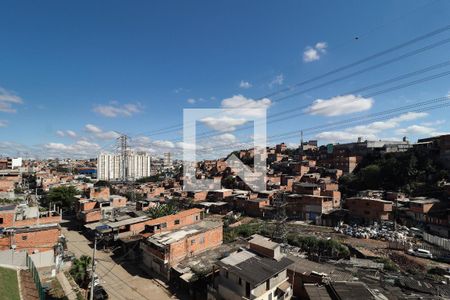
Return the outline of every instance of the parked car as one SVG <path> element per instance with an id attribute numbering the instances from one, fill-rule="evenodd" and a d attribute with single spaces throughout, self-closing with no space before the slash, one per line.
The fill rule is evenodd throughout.
<path id="1" fill-rule="evenodd" d="M 428 250 L 417 248 L 419 249 L 410 249 L 408 250 L 408 254 L 419 257 L 432 259 L 433 257 L 432 253 Z"/>

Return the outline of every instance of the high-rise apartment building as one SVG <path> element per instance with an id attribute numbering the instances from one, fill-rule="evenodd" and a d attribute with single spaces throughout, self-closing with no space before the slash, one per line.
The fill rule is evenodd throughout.
<path id="1" fill-rule="evenodd" d="M 102 153 L 98 155 L 97 164 L 97 178 L 100 180 L 122 180 L 124 171 L 128 180 L 133 180 L 138 179 L 144 177 L 151 176 L 151 157 L 146 153 L 129 153 L 126 157 L 126 162 L 124 167 L 121 155 L 115 154 Z"/>
<path id="2" fill-rule="evenodd" d="M 164 153 L 164 169 L 171 169 L 173 167 L 172 156 L 171 158 L 171 154 L 170 152 L 168 153 Z"/>

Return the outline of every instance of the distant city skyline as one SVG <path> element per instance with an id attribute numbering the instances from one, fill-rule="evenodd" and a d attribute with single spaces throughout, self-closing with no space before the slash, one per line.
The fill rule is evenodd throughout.
<path id="1" fill-rule="evenodd" d="M 77 1 L 73 3 L 53 1 L 38 4 L 32 1 L 0 2 L 0 33 L 2 44 L 0 51 L 0 155 L 48 158 L 52 157 L 95 158 L 101 152 L 111 152 L 115 146 L 115 140 L 121 133 L 129 135 L 133 149 L 159 156 L 169 152 L 178 159 L 184 146 L 182 132 L 183 108 L 266 108 L 268 145 L 285 142 L 290 146 L 299 145 L 301 129 L 305 140 L 316 139 L 321 144 L 356 141 L 359 136 L 365 139 L 401 140 L 405 136 L 413 142 L 420 138 L 450 133 L 448 100 L 443 98 L 450 94 L 449 73 L 450 65 L 450 1 L 391 1 L 363 2 L 354 0 L 342 3 L 328 1 L 302 2 L 228 1 L 220 4 L 206 1 L 182 2 L 155 2 L 137 1 L 132 4 L 118 1 L 100 2 Z M 213 116 L 198 123 L 199 146 L 207 153 L 220 156 L 246 146 L 253 136 L 250 124 L 244 118 Z"/>

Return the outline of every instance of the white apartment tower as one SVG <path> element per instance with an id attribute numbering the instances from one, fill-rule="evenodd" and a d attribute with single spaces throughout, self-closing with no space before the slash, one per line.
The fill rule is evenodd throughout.
<path id="1" fill-rule="evenodd" d="M 101 153 L 98 157 L 97 162 L 97 178 L 100 180 L 109 180 L 113 181 L 122 179 L 123 166 L 122 159 L 121 155 L 115 154 Z M 127 168 L 126 175 L 129 180 L 135 180 L 144 177 L 151 176 L 151 157 L 146 153 L 129 153 L 126 158 L 127 160 Z"/>
<path id="2" fill-rule="evenodd" d="M 164 153 L 164 164 L 163 162 L 164 169 L 171 169 L 173 166 L 172 159 L 170 151 L 169 153 Z"/>

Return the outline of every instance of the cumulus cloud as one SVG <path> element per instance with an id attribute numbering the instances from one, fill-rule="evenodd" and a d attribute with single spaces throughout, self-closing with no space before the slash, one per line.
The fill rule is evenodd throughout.
<path id="1" fill-rule="evenodd" d="M 190 99 L 187 99 L 187 102 L 190 104 L 195 104 L 196 103 L 196 99 L 192 98 L 188 98 Z"/>
<path id="2" fill-rule="evenodd" d="M 257 109 L 268 109 L 272 105 L 272 101 L 268 98 L 264 98 L 259 100 L 255 100 L 250 98 L 247 98 L 242 95 L 234 95 L 234 97 L 223 99 L 221 103 L 221 108 L 240 109 L 241 111 L 238 116 L 251 116 L 256 117 L 261 116 L 261 111 Z M 236 114 L 236 111 L 233 111 L 233 114 Z"/>
<path id="3" fill-rule="evenodd" d="M 14 93 L 5 89 L 1 87 L 0 88 L 0 112 L 11 113 L 15 113 L 17 110 L 12 106 L 16 104 L 21 104 L 23 103 L 23 99 Z"/>
<path id="4" fill-rule="evenodd" d="M 116 102 L 112 102 L 111 104 L 105 105 L 98 105 L 94 107 L 93 111 L 103 116 L 112 118 L 121 116 L 128 117 L 129 117 L 138 113 L 142 110 L 142 106 L 138 103 L 138 104 L 129 103 L 121 105 Z"/>
<path id="5" fill-rule="evenodd" d="M 200 145 L 193 144 L 184 142 L 177 142 L 176 145 L 176 147 L 180 149 L 191 150 L 198 150 L 202 148 Z"/>
<path id="6" fill-rule="evenodd" d="M 91 124 L 86 124 L 85 126 L 85 130 L 96 138 L 104 140 L 108 140 L 116 138 L 120 136 L 120 134 L 114 131 L 103 131 L 102 129 L 95 125 Z"/>
<path id="7" fill-rule="evenodd" d="M 282 74 L 280 74 L 276 76 L 273 80 L 269 82 L 269 87 L 271 88 L 278 85 L 278 86 L 283 84 L 284 80 L 284 75 Z"/>
<path id="8" fill-rule="evenodd" d="M 369 110 L 373 105 L 374 100 L 371 98 L 365 98 L 361 96 L 349 94 L 349 95 L 338 96 L 327 99 L 318 99 L 314 101 L 312 105 L 308 107 L 305 111 L 312 115 L 335 116 L 343 115 Z"/>
<path id="9" fill-rule="evenodd" d="M 226 133 L 213 137 L 213 140 L 220 143 L 225 144 L 233 143 L 237 141 L 236 136 L 230 133 Z"/>
<path id="10" fill-rule="evenodd" d="M 75 131 L 69 130 L 64 131 L 62 130 L 57 130 L 56 133 L 57 136 L 62 137 L 69 136 L 67 137 L 75 138 L 77 137 L 77 133 Z"/>
<path id="11" fill-rule="evenodd" d="M 304 51 L 303 54 L 303 61 L 307 63 L 319 60 L 321 57 L 321 55 L 326 53 L 327 46 L 327 42 L 319 42 L 314 46 L 307 46 Z"/>
<path id="12" fill-rule="evenodd" d="M 252 84 L 248 81 L 241 80 L 239 86 L 240 88 L 247 89 L 252 87 Z"/>
<path id="13" fill-rule="evenodd" d="M 100 133 L 103 131 L 100 128 L 92 124 L 86 124 L 85 127 L 86 131 L 90 132 L 91 133 Z"/>
<path id="14" fill-rule="evenodd" d="M 56 136 L 57 135 L 60 137 L 64 137 L 65 136 L 65 132 L 61 130 L 57 130 L 56 132 Z"/>
<path id="15" fill-rule="evenodd" d="M 81 140 L 71 144 L 67 144 L 51 142 L 43 145 L 44 150 L 45 150 L 48 157 L 59 157 L 63 156 L 72 157 L 92 157 L 96 156 L 98 152 L 102 148 L 96 143 L 91 142 L 87 141 Z"/>
<path id="16" fill-rule="evenodd" d="M 400 135 L 407 136 L 436 136 L 448 134 L 448 132 L 444 132 L 440 131 L 433 127 L 415 124 L 407 127 L 396 130 L 396 133 Z"/>
<path id="17" fill-rule="evenodd" d="M 409 112 L 400 115 L 396 117 L 390 118 L 386 120 L 373 122 L 365 125 L 360 125 L 351 127 L 344 130 L 336 131 L 325 131 L 320 133 L 316 135 L 316 138 L 322 140 L 332 142 L 354 141 L 359 137 L 369 140 L 374 140 L 378 139 L 379 134 L 386 130 L 398 128 L 402 122 L 406 122 L 416 120 L 428 116 L 428 114 L 423 112 Z"/>
<path id="18" fill-rule="evenodd" d="M 157 140 L 153 142 L 154 145 L 158 147 L 165 148 L 174 148 L 175 146 L 175 144 L 173 142 L 165 140 Z"/>
<path id="19" fill-rule="evenodd" d="M 77 137 L 77 135 L 74 131 L 70 130 L 67 130 L 66 132 L 68 136 L 73 138 Z"/>
<path id="20" fill-rule="evenodd" d="M 316 135 L 316 138 L 321 140 L 333 142 L 346 142 L 353 141 L 357 140 L 357 138 L 361 137 L 368 140 L 374 140 L 378 138 L 373 134 L 360 134 L 354 133 L 347 131 L 325 131 Z"/>
<path id="21" fill-rule="evenodd" d="M 224 132 L 229 131 L 234 131 L 239 126 L 244 124 L 248 121 L 247 120 L 243 118 L 234 118 L 226 116 L 223 116 L 218 118 L 212 117 L 207 117 L 200 120 L 203 123 L 208 127 L 215 130 Z"/>
<path id="22" fill-rule="evenodd" d="M 103 132 L 95 134 L 95 137 L 102 140 L 110 140 L 118 138 L 120 135 L 119 133 L 112 131 L 105 131 L 107 132 Z"/>

